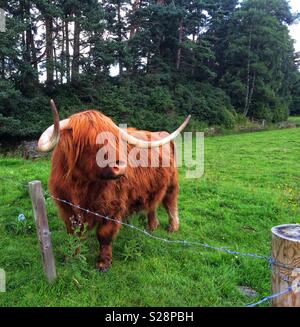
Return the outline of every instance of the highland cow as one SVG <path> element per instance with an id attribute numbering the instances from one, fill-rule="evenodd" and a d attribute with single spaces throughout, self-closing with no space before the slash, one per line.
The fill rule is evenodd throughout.
<path id="1" fill-rule="evenodd" d="M 103 272 L 110 267 L 112 260 L 112 241 L 117 234 L 121 225 L 117 222 L 105 219 L 107 216 L 120 222 L 133 213 L 143 211 L 148 217 L 148 230 L 153 231 L 160 225 L 156 215 L 156 208 L 161 202 L 167 211 L 169 219 L 168 232 L 178 231 L 179 221 L 177 206 L 178 184 L 178 178 L 173 140 L 185 127 L 189 120 L 189 116 L 185 121 L 174 133 L 141 131 L 132 128 L 122 129 L 115 125 L 112 120 L 98 111 L 90 110 L 75 114 L 60 122 L 55 104 L 51 99 L 51 107 L 55 123 L 45 131 L 39 140 L 38 149 L 42 152 L 49 152 L 53 150 L 51 172 L 49 180 L 49 189 L 59 210 L 60 215 L 64 222 L 69 233 L 73 233 L 77 226 L 87 225 L 90 229 L 96 226 L 97 236 L 100 246 L 96 267 Z M 62 199 L 100 214 L 103 218 L 83 211 L 57 199 Z M 169 165 L 162 165 L 165 158 L 169 161 Z M 114 154 L 114 160 L 109 161 L 110 153 Z M 153 166 L 153 159 L 156 155 L 156 162 Z"/>

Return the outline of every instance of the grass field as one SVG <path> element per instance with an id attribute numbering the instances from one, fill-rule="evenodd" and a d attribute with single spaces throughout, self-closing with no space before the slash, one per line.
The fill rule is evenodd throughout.
<path id="1" fill-rule="evenodd" d="M 290 116 L 289 118 L 289 122 L 291 122 L 297 125 L 298 126 L 300 126 L 300 116 Z"/>
<path id="2" fill-rule="evenodd" d="M 82 251 L 80 256 L 72 256 L 78 240 L 67 235 L 51 200 L 47 198 L 47 207 L 58 273 L 58 280 L 50 287 L 44 280 L 30 201 L 25 187 L 28 181 L 41 179 L 46 190 L 50 165 L 48 160 L 44 159 L 33 162 L 13 157 L 0 157 L 0 176 L 5 176 L 0 181 L 0 267 L 7 271 L 7 293 L 0 293 L 0 306 L 243 306 L 270 294 L 270 271 L 266 261 L 229 255 L 197 247 L 165 244 L 148 238 L 133 230 L 123 227 L 113 246 L 113 267 L 106 273 L 99 273 L 94 268 L 97 245 L 94 231 L 90 232 L 86 241 L 82 241 Z M 197 180 L 185 179 L 185 169 L 180 169 L 180 186 L 179 209 L 181 220 L 181 230 L 169 238 L 198 241 L 243 252 L 252 252 L 268 256 L 270 252 L 270 228 L 281 223 L 300 223 L 300 129 L 285 130 L 213 137 L 205 139 L 205 176 Z M 162 208 L 159 212 L 161 226 L 153 235 L 166 237 L 167 216 Z M 247 286 L 257 291 L 257 297 L 251 298 L 240 293 L 238 286 Z M 142 216 L 137 215 L 131 220 L 132 224 L 144 228 Z M 26 217 L 26 221 L 18 222 L 17 218 L 22 212 Z"/>

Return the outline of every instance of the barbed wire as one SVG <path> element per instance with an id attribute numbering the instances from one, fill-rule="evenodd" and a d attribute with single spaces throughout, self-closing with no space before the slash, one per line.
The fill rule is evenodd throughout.
<path id="1" fill-rule="evenodd" d="M 218 247 L 214 246 L 204 243 L 192 241 L 180 240 L 172 240 L 155 236 L 144 230 L 135 226 L 113 218 L 99 214 L 88 209 L 83 208 L 68 201 L 64 199 L 56 198 L 58 197 L 52 196 L 47 190 L 43 192 L 45 196 L 52 198 L 62 203 L 69 205 L 87 213 L 92 214 L 98 217 L 111 221 L 115 222 L 135 230 L 153 239 L 159 240 L 163 242 L 168 243 L 188 245 L 197 245 L 206 248 L 233 255 L 237 255 L 245 257 L 250 257 L 264 260 L 269 263 L 275 264 L 271 260 L 271 258 L 264 255 L 260 255 L 253 253 L 244 253 L 237 251 L 230 250 L 225 247 Z M 26 182 L 22 183 L 17 181 L 13 181 L 6 177 L 0 175 L 0 179 L 10 180 L 9 181 L 15 184 L 23 187 L 27 187 Z"/>
<path id="2" fill-rule="evenodd" d="M 264 297 L 260 300 L 254 303 L 246 305 L 246 307 L 255 307 L 263 303 L 274 299 L 280 297 L 289 293 L 292 291 L 292 287 L 290 285 L 289 287 L 280 292 Z M 299 285 L 300 287 L 300 282 Z"/>
<path id="3" fill-rule="evenodd" d="M 269 257 L 262 255 L 258 255 L 254 253 L 244 253 L 227 249 L 223 247 L 218 247 L 214 246 L 204 243 L 192 241 L 180 240 L 172 240 L 155 236 L 144 230 L 133 225 L 111 218 L 81 207 L 70 202 L 53 196 L 47 192 L 49 197 L 58 201 L 76 208 L 87 213 L 125 226 L 140 232 L 149 237 L 156 240 L 171 244 L 194 245 L 198 246 L 237 256 L 249 257 L 264 260 L 268 262 L 270 266 L 274 265 L 281 266 L 287 266 L 280 263 Z M 274 294 L 272 294 L 263 298 L 257 302 L 252 304 L 246 305 L 246 307 L 255 307 L 263 303 L 274 299 L 282 296 L 289 293 L 294 289 L 290 286 L 284 290 Z M 291 269 L 291 267 L 283 267 L 287 269 Z M 284 281 L 290 282 L 288 279 Z M 300 288 L 300 281 L 298 285 Z M 293 269 L 297 269 L 294 266 Z M 281 277 L 283 280 L 283 274 Z"/>
<path id="4" fill-rule="evenodd" d="M 173 240 L 156 236 L 152 234 L 147 231 L 135 226 L 113 218 L 98 213 L 81 207 L 80 205 L 76 205 L 66 200 L 58 198 L 48 193 L 47 195 L 52 198 L 60 202 L 76 208 L 89 214 L 91 214 L 109 221 L 112 221 L 119 224 L 130 228 L 142 233 L 148 237 L 153 239 L 167 243 L 174 244 L 191 245 L 200 246 L 206 248 L 233 255 L 237 255 L 245 257 L 250 257 L 264 260 L 268 262 L 270 261 L 270 258 L 266 256 L 253 253 L 244 253 L 236 251 L 231 250 L 224 247 L 218 247 L 210 245 L 209 244 L 195 241 L 179 240 Z"/>
<path id="5" fill-rule="evenodd" d="M 270 268 L 274 273 L 273 266 L 277 266 L 289 270 L 298 268 L 289 265 L 283 264 L 277 261 L 271 257 L 259 254 L 253 253 L 247 253 L 231 250 L 225 247 L 219 247 L 196 241 L 179 240 L 175 240 L 159 237 L 152 234 L 147 231 L 133 225 L 98 213 L 74 204 L 64 199 L 61 199 L 52 195 L 46 190 L 43 196 L 48 197 L 65 204 L 78 209 L 89 214 L 95 215 L 95 216 L 127 227 L 137 231 L 143 234 L 152 239 L 166 243 L 171 244 L 179 244 L 187 246 L 189 245 L 194 246 L 199 246 L 208 249 L 217 251 L 236 256 L 249 257 L 259 259 L 264 261 L 268 263 Z M 264 297 L 256 303 L 246 305 L 246 307 L 255 307 L 263 303 L 279 297 L 289 293 L 294 289 L 290 286 L 284 290 L 274 294 L 269 295 Z M 21 183 L 2 176 L 0 176 L 0 179 L 4 180 L 8 180 L 13 184 L 22 186 L 22 188 L 27 188 L 26 182 Z M 292 282 L 289 278 L 282 274 L 275 272 L 284 281 L 288 283 Z M 300 281 L 298 285 L 300 288 Z"/>
<path id="6" fill-rule="evenodd" d="M 232 255 L 245 257 L 249 257 L 263 260 L 269 263 L 270 266 L 278 266 L 287 269 L 294 269 L 296 268 L 279 262 L 268 256 L 263 255 L 254 253 L 247 253 L 231 250 L 225 247 L 219 247 L 196 241 L 178 240 L 173 240 L 159 237 L 154 235 L 143 229 L 137 227 L 133 225 L 98 213 L 82 207 L 80 205 L 76 205 L 64 199 L 58 198 L 50 194 L 46 190 L 45 195 L 56 200 L 60 202 L 76 208 L 89 214 L 91 214 L 106 220 L 112 221 L 121 225 L 128 227 L 146 235 L 147 237 L 167 243 L 175 244 L 190 245 L 199 246 L 204 248 L 213 250 L 225 253 Z"/>

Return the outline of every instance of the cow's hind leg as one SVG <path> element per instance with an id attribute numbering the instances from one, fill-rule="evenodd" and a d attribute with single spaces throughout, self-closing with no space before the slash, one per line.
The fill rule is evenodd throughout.
<path id="1" fill-rule="evenodd" d="M 163 204 L 167 211 L 169 218 L 169 222 L 168 229 L 167 227 L 168 232 L 174 232 L 178 230 L 179 228 L 179 221 L 177 205 L 178 185 L 176 184 L 169 187 L 163 200 Z"/>
<path id="2" fill-rule="evenodd" d="M 119 223 L 111 221 L 104 221 L 98 225 L 97 230 L 97 236 L 99 243 L 100 247 L 98 256 L 96 264 L 96 268 L 101 271 L 104 272 L 111 266 L 112 260 L 112 242 L 114 238 L 117 234 L 119 230 L 121 225 Z"/>
<path id="3" fill-rule="evenodd" d="M 159 225 L 159 222 L 157 218 L 156 219 L 156 215 L 155 210 L 150 210 L 152 211 L 149 211 L 147 215 L 148 221 L 147 229 L 150 231 L 153 231 L 157 229 Z"/>

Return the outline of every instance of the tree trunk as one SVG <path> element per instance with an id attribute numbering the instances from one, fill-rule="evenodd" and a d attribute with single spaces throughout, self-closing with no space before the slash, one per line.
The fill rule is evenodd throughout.
<path id="1" fill-rule="evenodd" d="M 135 35 L 137 31 L 138 27 L 135 23 L 133 23 L 130 28 L 130 32 L 129 39 L 132 39 Z M 134 14 L 138 9 L 140 5 L 140 0 L 134 0 L 132 7 L 132 13 Z"/>
<path id="2" fill-rule="evenodd" d="M 55 79 L 58 84 L 59 79 L 58 72 L 58 67 L 56 64 L 54 68 L 55 74 Z M 56 48 L 55 47 L 53 48 L 54 52 L 54 62 L 57 63 L 58 61 Z"/>
<path id="3" fill-rule="evenodd" d="M 195 72 L 195 53 L 193 48 L 192 51 L 192 64 L 191 75 L 194 76 Z M 195 34 L 193 34 L 192 39 L 193 43 L 195 43 Z"/>
<path id="4" fill-rule="evenodd" d="M 146 71 L 146 72 L 148 75 L 151 71 L 151 55 L 149 51 L 147 53 Z"/>
<path id="5" fill-rule="evenodd" d="M 119 72 L 119 76 L 122 77 L 123 73 L 123 59 L 121 47 L 122 47 L 122 23 L 121 10 L 121 6 L 120 2 L 118 2 L 117 9 L 118 28 L 118 43 L 119 49 L 118 54 Z"/>
<path id="6" fill-rule="evenodd" d="M 66 51 L 65 55 L 66 61 L 66 69 L 67 83 L 70 83 L 71 78 L 70 73 L 70 48 L 69 31 L 69 27 L 68 18 L 66 15 L 65 28 L 65 33 Z"/>
<path id="7" fill-rule="evenodd" d="M 251 52 L 252 38 L 252 34 L 251 31 L 249 37 L 248 52 L 247 69 L 247 80 L 246 93 L 244 111 L 244 116 L 246 117 L 248 112 L 249 106 L 250 85 L 250 81 L 251 79 L 250 74 L 251 74 L 250 70 L 251 58 Z"/>
<path id="8" fill-rule="evenodd" d="M 251 86 L 249 94 L 247 109 L 245 113 L 244 112 L 245 116 L 247 116 L 249 111 L 252 100 L 253 95 L 255 87 L 256 77 L 256 72 L 253 73 L 253 74 Z"/>
<path id="9" fill-rule="evenodd" d="M 165 36 L 162 36 L 162 39 L 160 40 L 159 47 L 159 52 L 160 58 L 163 58 L 165 55 Z M 163 6 L 165 4 L 165 0 L 156 0 L 156 4 L 159 5 Z"/>
<path id="10" fill-rule="evenodd" d="M 180 22 L 179 29 L 179 33 L 178 46 L 176 60 L 176 69 L 179 70 L 180 68 L 181 61 L 181 57 L 182 47 L 181 49 L 182 44 L 184 31 L 183 24 L 183 19 L 181 19 Z"/>
<path id="11" fill-rule="evenodd" d="M 80 31 L 81 27 L 80 26 L 80 22 L 76 19 L 75 18 L 74 31 L 74 42 L 73 49 L 74 47 L 72 66 L 72 83 L 76 83 L 78 81 L 79 77 L 79 67 L 80 47 Z"/>
<path id="12" fill-rule="evenodd" d="M 54 82 L 54 73 L 53 52 L 53 19 L 50 15 L 46 15 L 45 19 L 46 35 L 46 70 L 47 72 L 46 83 L 48 86 L 52 86 Z"/>
<path id="13" fill-rule="evenodd" d="M 24 63 L 27 63 L 31 61 L 28 59 L 29 53 L 28 45 L 26 37 L 26 31 L 25 31 L 23 32 L 22 33 L 22 48 L 21 46 L 22 52 L 22 59 Z M 29 94 L 28 90 L 30 83 L 29 77 L 28 70 L 24 70 L 22 73 L 21 84 L 20 86 L 23 93 L 27 95 Z M 22 14 L 21 18 L 24 22 L 25 18 L 25 6 L 24 1 L 20 1 L 20 9 Z"/>
<path id="14" fill-rule="evenodd" d="M 65 22 L 63 20 L 62 23 L 62 36 L 61 53 L 61 60 L 60 77 L 60 83 L 63 84 L 64 73 L 65 67 L 65 24 L 64 26 Z"/>
<path id="15" fill-rule="evenodd" d="M 38 66 L 37 53 L 34 40 L 34 36 L 32 32 L 32 29 L 29 34 L 29 39 L 31 50 L 31 58 L 33 65 L 33 66 L 37 73 L 38 71 Z"/>
<path id="16" fill-rule="evenodd" d="M 26 60 L 30 66 L 32 63 L 34 68 L 37 72 L 38 70 L 37 52 L 36 49 L 34 39 L 33 30 L 32 32 L 33 25 L 31 19 L 30 6 L 30 2 L 28 1 L 24 1 L 24 9 L 26 17 L 28 20 L 28 24 L 26 28 Z"/>
<path id="17" fill-rule="evenodd" d="M 19 2 L 20 6 L 21 15 L 21 19 L 26 25 L 25 31 L 22 34 L 22 59 L 26 67 L 27 67 L 22 73 L 21 87 L 24 94 L 32 96 L 32 93 L 38 81 L 38 74 L 34 74 L 31 68 L 32 68 L 33 60 L 36 60 L 36 53 L 32 29 L 33 28 L 31 15 L 30 10 L 30 2 L 23 0 Z M 36 70 L 37 70 L 37 63 L 33 63 Z"/>

